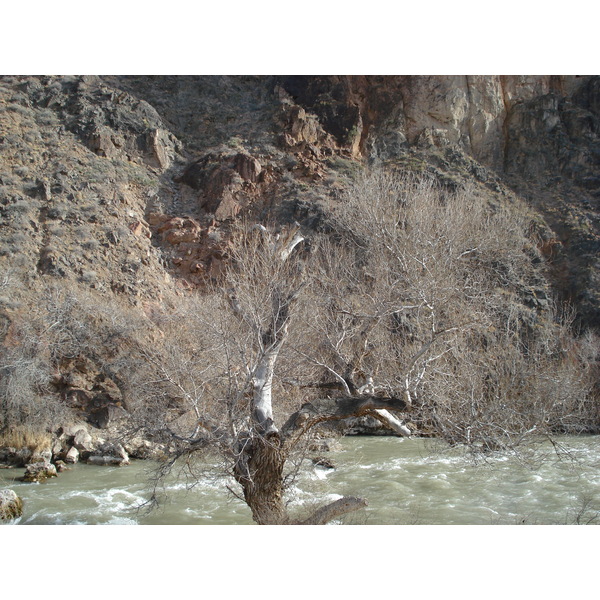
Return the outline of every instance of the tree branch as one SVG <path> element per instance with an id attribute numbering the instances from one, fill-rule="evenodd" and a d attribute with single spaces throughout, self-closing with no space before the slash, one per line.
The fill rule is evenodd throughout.
<path id="1" fill-rule="evenodd" d="M 346 379 L 339 374 L 333 369 L 324 363 L 310 356 L 296 348 L 293 348 L 293 350 L 314 364 L 321 367 L 325 368 L 329 372 L 337 379 L 339 384 L 343 389 L 344 393 L 349 396 L 353 395 L 346 380 Z"/>
<path id="2" fill-rule="evenodd" d="M 405 426 L 402 422 L 392 415 L 388 410 L 384 409 L 378 409 L 373 412 L 373 416 L 386 426 L 390 428 L 403 437 L 410 437 L 411 433 L 412 433 L 409 428 Z"/>
<path id="3" fill-rule="evenodd" d="M 328 398 L 318 399 L 303 405 L 296 413 L 292 414 L 281 430 L 284 438 L 290 436 L 294 432 L 298 431 L 298 438 L 315 425 L 328 421 L 341 420 L 346 418 L 372 415 L 376 417 L 375 410 L 393 410 L 402 411 L 407 409 L 408 405 L 403 399 L 395 398 L 382 398 L 374 396 L 368 396 L 350 397 L 344 396 L 337 398 Z"/>
<path id="4" fill-rule="evenodd" d="M 319 509 L 307 519 L 295 524 L 306 525 L 323 525 L 328 523 L 332 520 L 349 513 L 367 507 L 368 503 L 366 499 L 350 496 L 343 497 Z"/>

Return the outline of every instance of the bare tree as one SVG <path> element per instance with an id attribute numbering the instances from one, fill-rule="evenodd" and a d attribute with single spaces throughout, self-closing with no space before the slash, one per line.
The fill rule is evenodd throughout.
<path id="1" fill-rule="evenodd" d="M 335 398 L 316 398 L 302 407 L 286 405 L 283 387 L 276 382 L 276 369 L 294 323 L 298 325 L 295 338 L 304 327 L 298 316 L 304 294 L 312 276 L 312 253 L 303 246 L 304 238 L 297 225 L 274 234 L 260 225 L 241 231 L 230 248 L 230 264 L 224 285 L 207 296 L 193 300 L 194 308 L 185 310 L 187 328 L 199 334 L 195 342 L 192 337 L 178 336 L 179 356 L 190 356 L 176 361 L 178 368 L 163 358 L 162 350 L 153 358 L 149 356 L 147 362 L 154 365 L 154 383 L 160 382 L 165 393 L 164 399 L 177 397 L 182 405 L 178 418 L 160 422 L 163 432 L 167 429 L 175 445 L 171 460 L 164 465 L 167 472 L 176 460 L 186 459 L 200 450 L 217 449 L 227 462 L 229 472 L 241 487 L 241 496 L 251 509 L 254 520 L 259 524 L 307 523 L 325 523 L 367 505 L 365 499 L 348 497 L 325 506 L 303 520 L 294 519 L 288 514 L 284 493 L 298 467 L 292 456 L 302 448 L 302 442 L 318 424 L 390 409 L 404 409 L 406 405 L 402 399 L 385 399 L 367 394 L 337 394 Z M 182 321 L 179 315 L 169 322 L 175 326 Z M 275 391 L 281 394 L 275 402 Z"/>
<path id="2" fill-rule="evenodd" d="M 167 434 L 172 454 L 163 465 L 163 473 L 182 460 L 191 467 L 195 453 L 217 450 L 239 488 L 231 489 L 249 505 L 254 519 L 259 524 L 324 523 L 366 505 L 365 499 L 351 497 L 326 505 L 307 518 L 295 519 L 288 513 L 284 493 L 299 463 L 294 455 L 321 425 L 361 416 L 373 416 L 400 435 L 424 433 L 485 450 L 516 445 L 529 434 L 548 426 L 550 405 L 556 414 L 557 403 L 542 402 L 541 395 L 527 397 L 528 390 L 537 389 L 522 367 L 540 356 L 546 340 L 537 333 L 528 342 L 522 335 L 527 318 L 548 322 L 549 316 L 528 312 L 518 300 L 520 281 L 527 276 L 525 222 L 469 191 L 450 195 L 429 180 L 404 179 L 376 172 L 358 183 L 339 200 L 333 237 L 306 239 L 297 226 L 276 231 L 259 225 L 242 228 L 231 242 L 225 279 L 207 293 L 179 303 L 179 310 L 160 324 L 165 339 L 144 352 L 146 388 L 142 405 L 147 429 L 150 404 L 157 407 L 156 435 Z M 556 336 L 557 328 L 549 324 L 546 337 Z"/>

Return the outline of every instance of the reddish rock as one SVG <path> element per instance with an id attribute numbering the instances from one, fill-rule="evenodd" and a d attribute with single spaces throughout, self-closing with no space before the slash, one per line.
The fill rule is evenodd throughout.
<path id="1" fill-rule="evenodd" d="M 140 221 L 135 222 L 130 224 L 129 228 L 133 234 L 139 237 L 146 237 L 150 239 L 151 235 L 150 231 L 146 225 Z"/>
<path id="2" fill-rule="evenodd" d="M 225 194 L 214 211 L 215 218 L 219 221 L 235 218 L 240 211 L 241 207 L 232 194 Z"/>
<path id="3" fill-rule="evenodd" d="M 147 217 L 147 221 L 150 226 L 158 226 L 163 224 L 170 219 L 169 215 L 166 215 L 162 213 L 150 213 Z"/>
<path id="4" fill-rule="evenodd" d="M 262 169 L 262 168 L 258 160 L 251 156 L 239 152 L 234 159 L 234 168 L 244 180 L 253 183 L 258 182 Z"/>
<path id="5" fill-rule="evenodd" d="M 181 229 L 184 225 L 184 219 L 180 217 L 174 217 L 170 218 L 160 226 L 157 230 L 158 234 L 168 230 L 173 229 Z"/>
<path id="6" fill-rule="evenodd" d="M 194 228 L 199 230 L 201 227 L 200 223 L 196 220 L 190 217 L 185 217 L 184 221 L 182 226 L 188 228 Z"/>
<path id="7" fill-rule="evenodd" d="M 165 241 L 173 245 L 177 245 L 186 242 L 190 242 L 197 241 L 200 235 L 200 231 L 196 229 L 183 229 L 181 230 L 173 230 L 169 231 L 165 236 Z"/>
<path id="8" fill-rule="evenodd" d="M 289 145 L 292 145 L 304 142 L 313 144 L 317 142 L 319 137 L 319 128 L 316 119 L 307 117 L 306 112 L 300 107 L 294 107 L 291 111 L 289 116 L 291 135 L 291 140 L 287 140 Z"/>

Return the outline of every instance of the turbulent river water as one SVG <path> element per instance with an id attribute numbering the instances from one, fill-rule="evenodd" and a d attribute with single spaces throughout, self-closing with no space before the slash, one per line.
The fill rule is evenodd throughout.
<path id="1" fill-rule="evenodd" d="M 346 518 L 346 523 L 367 524 L 552 524 L 600 523 L 600 436 L 580 437 L 567 436 L 539 444 L 519 456 L 500 454 L 476 461 L 462 450 L 444 448 L 440 443 L 419 439 L 368 437 L 350 437 L 341 439 L 341 448 L 327 456 L 336 464 L 335 470 L 316 467 L 307 461 L 293 488 L 291 510 L 297 514 L 308 513 L 311 508 L 344 495 L 358 495 L 368 499 L 369 508 Z M 184 480 L 173 478 L 165 483 L 166 501 L 150 513 L 138 508 L 149 496 L 148 476 L 151 463 L 136 461 L 125 467 L 102 467 L 80 464 L 43 484 L 20 483 L 15 479 L 23 474 L 23 469 L 0 469 L 0 487 L 12 488 L 24 501 L 24 514 L 15 524 L 252 524 L 250 510 L 226 489 L 227 479 L 204 478 L 190 490 Z"/>

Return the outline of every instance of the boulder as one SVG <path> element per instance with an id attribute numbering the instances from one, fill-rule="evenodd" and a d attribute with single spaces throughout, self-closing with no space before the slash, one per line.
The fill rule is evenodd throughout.
<path id="1" fill-rule="evenodd" d="M 12 467 L 24 467 L 31 460 L 33 453 L 31 449 L 27 448 L 23 448 L 17 449 L 13 447 L 7 447 L 0 449 L 0 462 Z"/>
<path id="2" fill-rule="evenodd" d="M 190 229 L 170 230 L 165 236 L 165 241 L 172 245 L 177 245 L 182 243 L 191 242 L 197 242 L 202 232 L 198 229 L 192 228 L 194 229 Z"/>
<path id="3" fill-rule="evenodd" d="M 158 128 L 146 134 L 146 143 L 149 155 L 146 158 L 146 162 L 151 166 L 155 166 L 162 170 L 167 169 L 172 163 L 174 156 L 174 144 L 168 132 L 161 128 Z"/>
<path id="4" fill-rule="evenodd" d="M 57 437 L 53 439 L 51 448 L 53 457 L 57 457 L 64 453 L 65 450 L 63 440 L 61 437 Z"/>
<path id="5" fill-rule="evenodd" d="M 9 520 L 17 518 L 22 515 L 23 506 L 23 502 L 12 489 L 2 489 L 0 492 L 0 520 Z"/>
<path id="6" fill-rule="evenodd" d="M 30 463 L 43 462 L 50 462 L 52 458 L 53 454 L 51 448 L 44 448 L 46 449 L 34 451 L 31 457 L 28 462 Z"/>
<path id="7" fill-rule="evenodd" d="M 69 469 L 64 461 L 60 460 L 56 460 L 55 465 L 56 468 L 58 473 L 64 472 L 64 471 Z"/>
<path id="8" fill-rule="evenodd" d="M 249 155 L 241 153 L 238 153 L 234 159 L 234 168 L 239 173 L 243 180 L 253 183 L 258 182 L 262 169 L 259 161 L 255 158 Z"/>
<path id="9" fill-rule="evenodd" d="M 111 135 L 109 129 L 101 128 L 103 129 L 98 129 L 92 132 L 87 140 L 89 148 L 98 155 L 103 157 L 112 158 L 118 154 L 118 151 L 114 143 Z"/>
<path id="10" fill-rule="evenodd" d="M 31 461 L 33 455 L 33 451 L 29 448 L 26 447 L 16 450 L 14 457 L 14 466 L 24 466 Z"/>
<path id="11" fill-rule="evenodd" d="M 71 463 L 75 462 L 80 458 L 82 454 L 88 454 L 94 450 L 95 444 L 85 424 L 79 423 L 77 424 L 65 426 L 57 431 L 57 437 L 53 440 L 52 447 L 52 457 L 55 461 L 60 460 Z"/>
<path id="12" fill-rule="evenodd" d="M 74 438 L 77 433 L 81 430 L 86 430 L 86 425 L 82 423 L 72 424 L 74 425 L 65 426 L 63 429 L 63 434 L 68 437 L 72 437 Z"/>
<path id="13" fill-rule="evenodd" d="M 93 441 L 91 436 L 88 431 L 84 428 L 77 431 L 73 439 L 73 447 L 79 452 L 89 452 L 93 451 L 94 447 Z M 71 452 L 72 448 L 69 452 Z"/>
<path id="14" fill-rule="evenodd" d="M 128 227 L 133 234 L 138 237 L 142 237 L 151 238 L 151 233 L 149 229 L 146 224 L 145 224 L 140 221 L 136 221 L 128 225 Z"/>
<path id="15" fill-rule="evenodd" d="M 78 448 L 74 446 L 69 449 L 65 456 L 64 462 L 70 464 L 74 464 L 78 462 L 80 454 Z"/>
<path id="16" fill-rule="evenodd" d="M 87 464 L 99 466 L 123 466 L 130 463 L 128 461 L 116 456 L 108 455 L 92 455 L 86 460 Z"/>
<path id="17" fill-rule="evenodd" d="M 165 456 L 165 446 L 139 437 L 135 437 L 124 444 L 124 448 L 130 457 L 140 459 L 152 459 L 157 460 Z"/>
<path id="18" fill-rule="evenodd" d="M 25 475 L 22 477 L 22 481 L 27 482 L 42 482 L 49 478 L 57 476 L 57 471 L 55 466 L 48 462 L 38 462 L 36 463 L 31 463 L 26 466 Z"/>
<path id="19" fill-rule="evenodd" d="M 170 216 L 162 213 L 152 212 L 147 215 L 146 219 L 149 225 L 153 227 L 160 227 L 170 220 L 171 218 Z"/>
<path id="20" fill-rule="evenodd" d="M 87 457 L 86 462 L 93 465 L 110 465 L 123 466 L 129 464 L 129 456 L 121 444 L 112 442 L 102 442 L 94 452 L 94 453 Z"/>
<path id="21" fill-rule="evenodd" d="M 2 447 L 0 450 L 0 463 L 7 468 L 12 466 L 12 459 L 15 449 L 11 447 Z"/>

